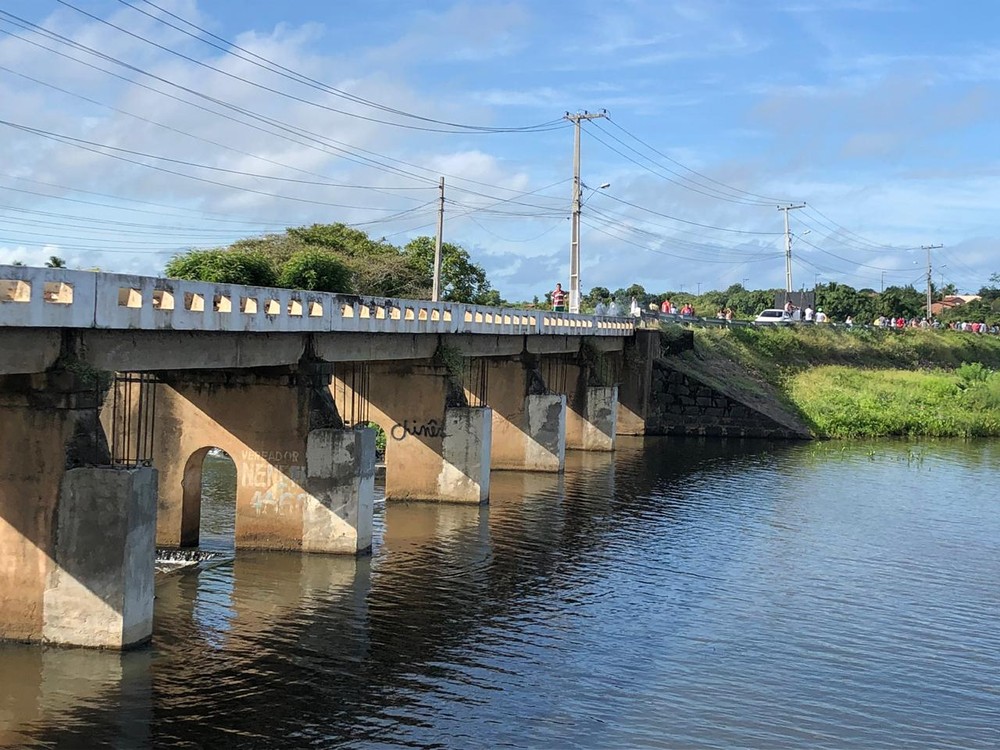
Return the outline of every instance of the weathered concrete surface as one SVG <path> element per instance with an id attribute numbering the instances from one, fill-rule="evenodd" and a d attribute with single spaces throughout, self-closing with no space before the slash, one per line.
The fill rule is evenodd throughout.
<path id="1" fill-rule="evenodd" d="M 566 399 L 564 395 L 546 393 L 541 377 L 531 361 L 490 360 L 488 364 L 487 393 L 486 401 L 493 410 L 491 463 L 492 469 L 502 469 L 532 471 L 562 471 L 564 465 L 566 426 Z"/>
<path id="2" fill-rule="evenodd" d="M 4 448 L 0 452 L 0 638 L 19 640 L 42 640 L 45 621 L 43 599 L 48 574 L 54 564 L 57 524 L 61 483 L 66 469 L 80 466 L 108 464 L 110 459 L 106 442 L 97 417 L 99 398 L 95 384 L 71 372 L 55 371 L 45 374 L 0 376 L 0 419 L 4 432 Z"/>
<path id="3" fill-rule="evenodd" d="M 153 468 L 123 469 L 100 467 L 71 469 L 63 476 L 55 533 L 56 541 L 52 563 L 48 568 L 43 599 L 44 614 L 42 640 L 54 643 L 117 649 L 145 642 L 152 635 L 155 540 L 156 472 Z"/>
<path id="4" fill-rule="evenodd" d="M 84 330 L 72 334 L 78 339 L 80 356 L 97 369 L 111 371 L 153 371 L 197 369 L 202 370 L 284 366 L 296 364 L 303 357 L 309 338 L 308 334 L 284 333 L 256 333 L 136 330 L 132 331 Z"/>
<path id="5" fill-rule="evenodd" d="M 157 542 L 164 546 L 197 544 L 199 526 L 202 460 L 212 446 L 222 449 L 235 461 L 237 472 L 236 511 L 236 547 L 247 548 L 321 551 L 351 554 L 366 551 L 371 545 L 370 492 L 374 469 L 373 437 L 360 434 L 332 435 L 342 427 L 328 390 L 329 378 L 310 369 L 293 369 L 267 373 L 162 373 L 156 399 L 157 438 L 154 444 L 154 465 L 163 467 L 161 475 Z"/>
<path id="6" fill-rule="evenodd" d="M 531 354 L 550 354 L 575 353 L 579 351 L 582 342 L 581 337 L 577 336 L 532 336 L 526 338 L 525 351 Z"/>
<path id="7" fill-rule="evenodd" d="M 449 376 L 446 369 L 427 362 L 403 362 L 374 362 L 370 364 L 367 394 L 355 393 L 347 380 L 337 380 L 332 388 L 333 396 L 341 413 L 350 413 L 349 402 L 367 399 L 369 410 L 368 419 L 381 427 L 386 435 L 386 468 L 385 491 L 386 499 L 415 500 L 436 500 L 438 492 L 438 480 L 441 469 L 446 404 L 449 387 Z"/>
<path id="8" fill-rule="evenodd" d="M 637 329 L 634 337 L 625 342 L 624 355 L 624 366 L 618 392 L 617 434 L 637 436 L 646 434 L 646 421 L 649 411 L 653 372 L 653 363 L 660 355 L 660 334 L 658 330 L 649 330 Z"/>
<path id="9" fill-rule="evenodd" d="M 438 499 L 446 502 L 485 503 L 489 499 L 490 483 L 490 464 L 492 420 L 492 410 L 488 408 L 448 407 L 445 417 L 445 433 L 442 446 L 442 465 L 438 480 Z"/>
<path id="10" fill-rule="evenodd" d="M 329 362 L 352 362 L 393 361 L 405 359 L 428 359 L 434 355 L 439 343 L 439 335 L 428 333 L 416 334 L 330 333 L 313 335 L 313 350 L 317 358 Z"/>
<path id="11" fill-rule="evenodd" d="M 531 471 L 547 471 L 562 472 L 565 467 L 566 433 L 566 397 L 562 394 L 530 394 L 525 398 L 526 432 L 527 437 L 524 469 Z"/>
<path id="12" fill-rule="evenodd" d="M 609 452 L 614 450 L 617 427 L 618 399 L 618 386 L 588 386 L 585 391 L 586 395 L 582 413 L 578 413 L 580 426 L 579 443 L 571 442 L 567 433 L 567 447 L 587 451 Z"/>
<path id="13" fill-rule="evenodd" d="M 450 334 L 442 336 L 441 343 L 445 346 L 458 350 L 463 357 L 515 356 L 521 354 L 525 347 L 525 336 L 500 335 L 492 336 L 480 334 Z"/>
<path id="14" fill-rule="evenodd" d="M 61 350 L 62 339 L 59 330 L 37 329 L 0 328 L 0 375 L 39 373 L 46 371 L 57 361 Z"/>
<path id="15" fill-rule="evenodd" d="M 470 408 L 463 403 L 459 388 L 446 368 L 429 362 L 402 362 L 371 363 L 368 374 L 367 394 L 355 393 L 346 380 L 337 380 L 331 390 L 343 413 L 350 413 L 349 403 L 366 399 L 369 410 L 368 418 L 380 426 L 386 434 L 386 467 L 385 494 L 387 500 L 414 500 L 479 503 L 487 500 L 489 493 L 490 409 Z"/>
<path id="16" fill-rule="evenodd" d="M 375 430 L 369 428 L 350 430 L 328 428 L 313 430 L 308 435 L 306 453 L 310 495 L 303 510 L 302 551 L 323 553 L 365 551 L 371 549 L 374 496 Z"/>
<path id="17" fill-rule="evenodd" d="M 152 468 L 122 469 L 111 468 L 108 448 L 98 417 L 102 386 L 93 374 L 77 369 L 52 371 L 44 374 L 0 377 L 0 422 L 4 427 L 4 448 L 0 453 L 0 638 L 119 649 L 144 641 L 151 635 L 156 473 Z"/>

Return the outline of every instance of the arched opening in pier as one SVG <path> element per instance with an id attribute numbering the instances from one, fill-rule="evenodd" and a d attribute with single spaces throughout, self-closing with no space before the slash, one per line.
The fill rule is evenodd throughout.
<path id="1" fill-rule="evenodd" d="M 232 550 L 235 546 L 235 533 L 237 472 L 235 462 L 225 451 L 215 447 L 205 447 L 192 454 L 185 465 L 183 484 L 183 509 L 181 547 L 197 546 L 207 549 L 217 549 Z"/>

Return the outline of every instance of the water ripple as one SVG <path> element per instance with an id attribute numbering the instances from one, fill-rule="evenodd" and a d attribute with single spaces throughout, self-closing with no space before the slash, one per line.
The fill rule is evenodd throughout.
<path id="1" fill-rule="evenodd" d="M 571 452 L 565 476 L 495 472 L 490 507 L 378 503 L 373 557 L 360 559 L 241 552 L 227 565 L 159 580 L 153 649 L 126 655 L 0 646 L 0 745 L 24 747 L 403 748 L 909 748 L 991 748 L 1000 745 L 1000 602 L 1000 501 L 995 494 L 1000 443 L 830 446 L 652 440 L 625 443 L 615 457 Z M 231 475 L 222 461 L 209 482 L 205 521 L 214 548 L 232 545 Z"/>

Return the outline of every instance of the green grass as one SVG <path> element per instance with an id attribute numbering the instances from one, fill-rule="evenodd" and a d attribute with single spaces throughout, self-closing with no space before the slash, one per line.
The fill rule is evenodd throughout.
<path id="1" fill-rule="evenodd" d="M 808 422 L 822 435 L 838 438 L 865 438 L 885 436 L 964 437 L 1000 436 L 1000 375 L 966 388 L 957 374 L 944 371 L 864 370 L 842 366 L 820 366 L 797 373 L 788 381 L 788 392 Z"/>
<path id="2" fill-rule="evenodd" d="M 904 331 L 842 330 L 819 326 L 807 328 L 763 328 L 695 329 L 695 351 L 680 356 L 698 360 L 700 370 L 723 375 L 744 391 L 749 383 L 766 383 L 773 387 L 773 400 L 805 421 L 817 435 L 838 438 L 894 436 L 1000 436 L 1000 373 L 1000 338 L 944 331 L 908 330 Z"/>

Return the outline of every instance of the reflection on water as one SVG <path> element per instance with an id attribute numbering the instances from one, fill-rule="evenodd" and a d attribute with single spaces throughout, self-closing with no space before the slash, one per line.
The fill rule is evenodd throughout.
<path id="1" fill-rule="evenodd" d="M 231 564 L 159 580 L 153 648 L 124 655 L 18 646 L 0 646 L 0 744 L 25 747 L 477 748 L 482 747 L 741 747 L 800 748 L 995 747 L 1000 745 L 1000 609 L 995 588 L 1000 570 L 1000 503 L 995 494 L 1000 443 L 778 445 L 671 440 L 626 442 L 615 457 L 570 452 L 565 476 L 494 472 L 489 507 L 379 503 L 375 553 L 362 559 L 274 553 L 239 553 Z M 204 519 L 232 517 L 221 490 L 205 506 L 202 525 L 217 544 L 226 527 Z M 212 464 L 219 487 L 234 486 L 221 461 Z"/>

